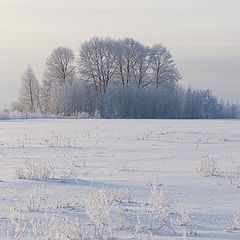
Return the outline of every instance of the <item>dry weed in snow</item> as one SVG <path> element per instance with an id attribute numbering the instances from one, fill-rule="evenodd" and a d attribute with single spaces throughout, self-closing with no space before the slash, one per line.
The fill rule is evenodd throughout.
<path id="1" fill-rule="evenodd" d="M 236 186 L 238 189 L 240 186 L 240 162 L 235 161 L 232 159 L 231 158 L 231 163 L 230 174 L 229 179 L 231 184 Z"/>
<path id="2" fill-rule="evenodd" d="M 94 228 L 94 238 L 100 240 L 104 238 L 104 236 L 112 236 L 112 224 L 110 216 L 111 208 L 111 206 L 105 190 L 102 188 L 97 191 L 92 191 L 91 189 L 88 193 L 86 197 L 85 204 L 85 209 L 88 216 Z"/>
<path id="3" fill-rule="evenodd" d="M 46 214 L 45 215 L 44 219 L 35 219 L 31 221 L 31 230 L 29 233 L 29 240 L 47 240 L 58 239 L 63 240 L 67 239 L 74 240 L 81 240 L 88 239 L 90 238 L 86 238 L 80 227 L 80 226 L 79 222 L 77 218 L 73 221 L 71 221 L 66 217 L 61 217 L 56 215 L 52 215 Z"/>
<path id="4" fill-rule="evenodd" d="M 26 198 L 26 202 L 27 210 L 30 211 L 34 211 L 45 210 L 47 207 L 47 195 L 46 188 L 41 184 L 42 185 L 38 185 L 34 184 L 36 185 L 30 185 L 32 186 L 28 188 L 28 190 Z"/>
<path id="5" fill-rule="evenodd" d="M 157 185 L 153 185 L 152 188 L 151 195 L 149 199 L 146 203 L 142 205 L 143 213 L 143 214 L 147 220 L 147 222 L 143 223 L 141 222 L 139 216 L 138 218 L 138 222 L 136 225 L 136 230 L 135 235 L 142 232 L 146 233 L 150 231 L 152 235 L 153 234 L 159 234 L 161 230 L 165 230 L 169 232 L 174 232 L 175 234 L 175 231 L 169 217 L 169 210 L 167 206 L 165 197 L 164 192 L 165 194 L 165 189 L 162 187 L 158 187 Z"/>
<path id="6" fill-rule="evenodd" d="M 219 172 L 218 164 L 217 159 L 213 158 L 208 155 L 204 155 L 206 156 L 202 156 L 200 160 L 197 161 L 196 166 L 196 172 L 197 172 L 201 175 L 205 177 L 212 176 L 217 176 Z"/>
<path id="7" fill-rule="evenodd" d="M 16 171 L 16 177 L 19 179 L 41 179 L 45 180 L 53 178 L 55 173 L 54 171 L 54 167 L 52 165 L 49 160 L 43 159 L 29 159 L 25 161 L 25 169 L 21 168 L 17 168 Z"/>
<path id="8" fill-rule="evenodd" d="M 119 161 L 121 160 L 116 160 L 114 164 L 115 169 L 117 169 L 119 171 L 130 171 L 130 169 L 128 161 L 126 159 L 125 161 L 123 160 Z"/>
<path id="9" fill-rule="evenodd" d="M 7 240 L 20 240 L 24 236 L 26 228 L 26 224 L 24 220 L 25 218 L 25 214 L 21 210 L 17 208 L 15 203 L 13 200 L 10 205 L 9 212 L 9 219 L 6 223 L 2 223 L 1 227 L 1 231 L 5 234 Z"/>

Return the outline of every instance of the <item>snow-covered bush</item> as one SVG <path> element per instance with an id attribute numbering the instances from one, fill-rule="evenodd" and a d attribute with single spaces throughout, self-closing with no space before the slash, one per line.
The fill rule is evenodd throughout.
<path id="1" fill-rule="evenodd" d="M 142 216 L 143 220 L 142 223 L 139 216 L 138 218 L 138 222 L 136 225 L 136 229 L 135 236 L 137 236 L 139 232 L 140 233 L 148 233 L 150 230 L 151 234 L 159 234 L 160 231 L 164 229 L 166 231 L 172 232 L 176 233 L 175 232 L 174 228 L 170 220 L 169 211 L 164 194 L 165 190 L 163 187 L 158 187 L 157 185 L 153 185 L 152 188 L 151 195 L 148 201 L 144 204 L 142 204 L 143 215 Z"/>
<path id="2" fill-rule="evenodd" d="M 220 132 L 218 137 L 219 139 L 219 141 L 223 142 L 228 140 L 229 139 L 228 135 L 225 131 L 221 131 L 223 132 Z"/>
<path id="3" fill-rule="evenodd" d="M 240 214 L 238 211 L 238 213 L 234 215 L 234 221 L 235 229 L 240 229 Z"/>
<path id="4" fill-rule="evenodd" d="M 173 230 L 168 221 L 168 218 L 169 214 L 164 193 L 165 189 L 162 187 L 159 188 L 158 186 L 154 185 L 152 187 L 151 195 L 148 202 L 148 205 L 145 206 L 146 209 L 150 219 L 150 229 L 159 231 L 160 229 L 165 227 L 169 230 Z"/>
<path id="5" fill-rule="evenodd" d="M 16 177 L 19 179 L 41 179 L 45 180 L 53 178 L 55 173 L 54 171 L 54 167 L 52 165 L 49 160 L 43 159 L 29 159 L 25 161 L 25 169 L 20 168 L 16 169 Z"/>
<path id="6" fill-rule="evenodd" d="M 10 205 L 9 212 L 9 218 L 7 222 L 1 224 L 1 231 L 5 236 L 7 240 L 18 240 L 23 239 L 23 237 L 25 233 L 26 228 L 26 224 L 24 220 L 25 219 L 25 215 L 24 212 L 17 208 L 15 203 L 13 200 Z"/>
<path id="7" fill-rule="evenodd" d="M 78 218 L 72 219 L 71 220 L 65 216 L 60 216 L 47 211 L 45 211 L 44 217 L 39 217 L 39 216 L 28 219 L 28 217 L 24 211 L 16 207 L 16 204 L 13 200 L 10 205 L 9 212 L 9 217 L 7 221 L 1 223 L 0 229 L 1 239 L 12 240 L 21 240 L 25 239 L 32 240 L 51 240 L 55 239 L 64 240 L 93 240 L 93 239 L 84 234 L 81 229 L 80 224 Z"/>
<path id="8" fill-rule="evenodd" d="M 16 168 L 16 178 L 19 179 L 25 179 L 26 177 L 24 171 L 24 169 L 22 168 Z"/>
<path id="9" fill-rule="evenodd" d="M 85 209 L 88 216 L 94 228 L 94 239 L 102 240 L 105 236 L 112 236 L 112 225 L 110 215 L 111 210 L 111 206 L 108 198 L 104 189 L 102 188 L 97 191 L 92 191 L 91 189 L 88 193 L 86 197 L 85 204 Z"/>
<path id="10" fill-rule="evenodd" d="M 42 185 L 38 185 L 34 184 L 36 185 L 31 185 L 31 187 L 29 187 L 26 198 L 26 206 L 28 211 L 36 211 L 43 210 L 47 209 L 47 197 L 46 188 L 41 184 Z"/>
<path id="11" fill-rule="evenodd" d="M 186 210 L 181 209 L 180 212 L 180 216 L 178 218 L 178 225 L 181 226 L 186 226 L 187 224 L 191 223 L 191 217 L 190 213 Z"/>
<path id="12" fill-rule="evenodd" d="M 79 221 L 76 217 L 76 219 L 71 221 L 66 217 L 61 217 L 57 215 L 51 214 L 45 214 L 45 215 L 44 219 L 39 219 L 39 218 L 31 220 L 31 230 L 29 234 L 29 240 L 43 240 L 58 239 L 63 240 L 67 239 L 74 240 L 83 240 L 90 239 L 85 236 L 80 227 Z"/>
<path id="13" fill-rule="evenodd" d="M 223 221 L 218 223 L 223 231 L 227 233 L 229 233 L 235 230 L 239 230 L 240 228 L 240 216 L 238 212 L 237 214 L 233 215 L 231 221 L 230 219 L 226 221 Z"/>
<path id="14" fill-rule="evenodd" d="M 111 190 L 109 199 L 111 203 L 118 203 L 125 202 L 129 202 L 133 201 L 131 199 L 131 195 L 128 189 L 127 187 L 125 191 L 122 191 L 121 189 L 117 191 L 112 191 Z"/>
<path id="15" fill-rule="evenodd" d="M 217 159 L 213 158 L 208 155 L 204 155 L 206 156 L 202 156 L 200 160 L 197 161 L 196 167 L 196 171 L 201 175 L 205 177 L 212 176 L 217 176 L 219 172 L 219 169 Z"/>
<path id="16" fill-rule="evenodd" d="M 229 179 L 231 184 L 236 186 L 238 189 L 240 186 L 240 164 L 239 162 L 232 159 L 231 160 L 231 166 Z"/>
<path id="17" fill-rule="evenodd" d="M 57 133 L 53 131 L 52 130 L 50 135 L 48 135 L 44 136 L 41 140 L 49 147 L 51 148 L 62 147 L 75 147 L 77 144 L 76 138 L 74 137 L 69 137 L 64 135 L 60 133 Z"/>
<path id="18" fill-rule="evenodd" d="M 90 113 L 84 112 L 74 112 L 76 113 L 72 113 L 71 115 L 73 118 L 80 119 L 88 119 L 92 117 L 88 114 Z"/>
<path id="19" fill-rule="evenodd" d="M 45 212 L 44 218 L 34 218 L 29 221 L 28 227 L 23 214 L 20 210 L 13 209 L 10 215 L 10 219 L 7 223 L 2 226 L 2 232 L 5 236 L 7 240 L 19 240 L 23 239 L 34 240 L 51 240 L 55 239 L 64 240 L 68 239 L 73 240 L 92 240 L 88 237 L 82 232 L 79 222 L 77 218 L 74 220 L 70 220 L 66 217 L 62 217 L 49 213 Z"/>

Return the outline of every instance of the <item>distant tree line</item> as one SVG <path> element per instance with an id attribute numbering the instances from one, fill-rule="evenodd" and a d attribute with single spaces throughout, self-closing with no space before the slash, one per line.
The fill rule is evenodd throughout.
<path id="1" fill-rule="evenodd" d="M 173 118 L 202 119 L 225 118 L 235 118 L 239 117 L 239 108 L 237 104 L 226 103 L 219 99 L 209 90 L 184 89 L 179 83 L 182 78 L 168 49 L 161 44 L 157 44 L 152 47 L 145 46 L 134 39 L 128 38 L 115 40 L 110 38 L 101 38 L 95 37 L 85 42 L 81 45 L 77 58 L 72 50 L 68 47 L 59 47 L 53 50 L 51 54 L 46 61 L 46 68 L 43 74 L 42 84 L 40 85 L 31 66 L 28 66 L 22 76 L 22 83 L 18 101 L 12 104 L 12 109 L 25 113 L 38 113 L 70 116 L 83 111 L 93 116 L 96 112 L 103 118 Z"/>

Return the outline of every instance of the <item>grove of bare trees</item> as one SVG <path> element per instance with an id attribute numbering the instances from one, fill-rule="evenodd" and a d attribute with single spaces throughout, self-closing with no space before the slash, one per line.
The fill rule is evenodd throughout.
<path id="1" fill-rule="evenodd" d="M 19 95 L 19 100 L 13 104 L 13 110 L 17 110 L 21 112 L 31 112 L 47 114 L 63 115 L 67 116 L 76 114 L 80 112 L 85 112 L 90 115 L 94 115 L 97 111 L 102 118 L 220 118 L 235 118 L 239 116 L 239 109 L 237 104 L 225 103 L 217 98 L 210 90 L 185 89 L 181 86 L 180 81 L 182 77 L 177 68 L 175 61 L 167 48 L 161 44 L 156 44 L 151 47 L 146 46 L 131 38 L 118 39 L 94 37 L 82 44 L 76 57 L 72 49 L 68 47 L 59 47 L 54 49 L 46 61 L 46 67 L 43 74 L 41 87 L 32 69 L 29 65 L 22 76 L 22 84 Z"/>

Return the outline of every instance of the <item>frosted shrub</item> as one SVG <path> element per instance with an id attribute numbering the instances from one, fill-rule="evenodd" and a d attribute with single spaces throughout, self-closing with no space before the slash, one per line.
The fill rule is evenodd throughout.
<path id="1" fill-rule="evenodd" d="M 231 160 L 231 164 L 230 175 L 230 179 L 229 179 L 231 184 L 236 186 L 238 189 L 240 186 L 240 163 L 235 161 L 232 158 Z"/>
<path id="2" fill-rule="evenodd" d="M 24 237 L 26 226 L 26 224 L 24 220 L 25 216 L 23 212 L 21 210 L 17 209 L 14 203 L 15 202 L 11 202 L 9 215 L 9 219 L 6 223 L 2 224 L 2 232 L 6 235 L 6 239 L 9 240 L 17 240 L 22 239 L 23 235 Z"/>
<path id="3" fill-rule="evenodd" d="M 201 175 L 205 177 L 212 176 L 217 176 L 219 171 L 217 160 L 217 159 L 209 157 L 208 155 L 204 155 L 206 156 L 202 156 L 200 160 L 197 163 L 196 167 L 196 171 Z"/>
<path id="4" fill-rule="evenodd" d="M 178 218 L 178 224 L 181 226 L 185 226 L 190 223 L 191 223 L 191 217 L 190 213 L 186 210 L 181 209 L 180 214 L 180 218 Z"/>
<path id="5" fill-rule="evenodd" d="M 129 161 L 120 161 L 116 160 L 115 163 L 115 168 L 119 171 L 129 171 L 130 169 L 128 162 Z"/>
<path id="6" fill-rule="evenodd" d="M 24 173 L 24 170 L 21 168 L 17 168 L 16 171 L 16 178 L 19 179 L 25 179 L 26 177 Z"/>
<path id="7" fill-rule="evenodd" d="M 169 214 L 167 206 L 165 200 L 164 192 L 164 188 L 153 185 L 152 188 L 151 195 L 148 201 L 148 202 L 143 205 L 142 205 L 146 219 L 148 219 L 148 222 L 146 226 L 142 225 L 138 216 L 138 223 L 136 226 L 136 231 L 135 235 L 139 232 L 146 232 L 150 231 L 152 234 L 156 233 L 158 234 L 161 229 L 166 229 L 164 230 L 175 232 L 172 226 L 169 218 Z"/>
<path id="8" fill-rule="evenodd" d="M 233 231 L 236 230 L 240 230 L 240 213 L 238 212 L 237 214 L 233 215 L 232 219 L 218 224 L 221 226 L 221 227 L 223 231 L 228 233 Z"/>
<path id="9" fill-rule="evenodd" d="M 76 138 L 72 137 L 68 137 L 61 134 L 62 133 L 57 133 L 53 131 L 52 130 L 51 135 L 47 136 L 44 136 L 42 139 L 43 143 L 44 141 L 46 145 L 51 148 L 64 147 L 73 147 L 77 146 L 77 143 Z"/>
<path id="10" fill-rule="evenodd" d="M 125 191 L 120 190 L 116 191 L 111 191 L 110 196 L 109 202 L 110 201 L 112 203 L 130 202 L 132 201 L 131 198 L 131 193 L 130 195 L 129 191 L 127 187 Z"/>
<path id="11" fill-rule="evenodd" d="M 102 188 L 97 191 L 89 191 L 86 198 L 85 203 L 85 209 L 88 216 L 94 228 L 94 239 L 96 239 L 100 240 L 104 238 L 104 236 L 112 235 L 112 226 L 110 216 L 111 207 L 105 191 L 103 188 Z"/>
<path id="12" fill-rule="evenodd" d="M 114 204 L 114 213 L 112 217 L 112 226 L 114 230 L 127 230 L 135 228 L 133 227 L 135 226 L 131 223 L 131 219 L 129 217 L 128 211 L 125 206 L 121 206 L 121 205 Z"/>
<path id="13" fill-rule="evenodd" d="M 234 219 L 233 220 L 234 224 L 234 228 L 239 230 L 240 228 L 240 214 L 238 211 L 238 213 L 234 215 Z"/>
<path id="14" fill-rule="evenodd" d="M 157 227 L 159 231 L 162 227 L 167 226 L 168 228 L 167 218 L 168 220 L 168 210 L 166 207 L 165 199 L 164 194 L 164 190 L 161 186 L 161 188 L 158 188 L 155 184 L 152 188 L 151 196 L 149 199 L 148 204 L 146 208 L 149 216 L 150 218 L 150 229 L 152 229 L 155 227 Z M 160 224 L 157 226 L 155 225 Z"/>
<path id="15" fill-rule="evenodd" d="M 227 134 L 224 130 L 223 132 L 220 132 L 218 137 L 219 139 L 219 141 L 223 142 L 228 140 L 229 139 Z"/>
<path id="16" fill-rule="evenodd" d="M 179 229 L 183 230 L 183 236 L 185 236 L 187 238 L 188 235 L 197 235 L 197 226 L 188 210 L 182 208 L 176 212 L 177 219 L 176 217 L 173 222 L 173 218 L 172 221 L 176 227 L 181 228 Z"/>
<path id="17" fill-rule="evenodd" d="M 9 240 L 20 240 L 24 239 L 33 240 L 51 240 L 55 239 L 64 240 L 89 240 L 91 239 L 82 232 L 78 218 L 73 219 L 75 220 L 70 220 L 66 217 L 59 216 L 54 214 L 52 214 L 46 211 L 43 218 L 32 218 L 27 225 L 27 219 L 24 213 L 20 210 L 16 208 L 14 203 L 11 203 L 10 207 L 9 220 L 5 223 L 1 224 L 1 231 L 4 236 L 3 240 L 4 239 Z"/>
<path id="18" fill-rule="evenodd" d="M 54 215 L 48 215 L 46 211 L 44 218 L 42 219 L 35 219 L 31 220 L 31 230 L 29 235 L 30 235 L 29 239 L 34 239 L 38 240 L 43 239 L 52 239 L 55 237 L 59 239 L 61 235 L 61 234 L 59 231 L 61 223 L 60 222 L 61 219 L 58 217 Z"/>
<path id="19" fill-rule="evenodd" d="M 73 117 L 77 119 L 90 119 L 91 117 L 89 113 L 85 112 L 77 112 L 75 113 L 70 115 Z"/>
<path id="20" fill-rule="evenodd" d="M 27 210 L 30 211 L 36 211 L 43 210 L 47 209 L 47 197 L 46 190 L 43 185 L 31 185 L 31 186 L 28 190 L 27 196 L 26 198 L 26 202 Z"/>
<path id="21" fill-rule="evenodd" d="M 234 229 L 235 231 L 235 228 L 234 223 L 230 222 L 225 222 L 225 223 L 221 225 L 222 230 L 227 233 L 229 233 L 233 231 Z"/>
<path id="22" fill-rule="evenodd" d="M 80 226 L 79 222 L 77 218 L 73 221 L 71 221 L 66 217 L 62 217 L 55 215 L 51 215 L 46 213 L 44 219 L 35 219 L 31 221 L 31 231 L 30 231 L 28 239 L 31 240 L 42 240 L 59 239 L 66 240 L 64 239 L 75 240 L 82 240 L 87 239 L 82 232 Z"/>
<path id="23" fill-rule="evenodd" d="M 50 179 L 54 177 L 54 169 L 50 162 L 51 161 L 49 161 L 45 159 L 38 159 L 34 160 L 27 160 L 25 163 L 26 168 L 27 172 L 27 178 L 30 179 Z"/>
<path id="24" fill-rule="evenodd" d="M 16 177 L 20 179 L 43 179 L 45 180 L 50 179 L 54 177 L 54 168 L 48 160 L 44 159 L 28 159 L 25 163 L 25 169 L 20 168 L 16 169 Z"/>
<path id="25" fill-rule="evenodd" d="M 78 196 L 74 196 L 72 199 L 68 200 L 57 200 L 51 196 L 50 195 L 48 189 L 42 184 L 38 185 L 31 185 L 28 190 L 25 198 L 26 208 L 29 211 L 41 211 L 52 210 L 68 208 L 82 208 L 85 206 L 84 205 L 80 200 Z"/>
<path id="26" fill-rule="evenodd" d="M 90 240 L 90 238 L 83 233 L 80 226 L 79 220 L 77 218 L 73 221 L 71 221 L 66 217 L 65 216 L 62 220 L 62 228 L 65 235 L 65 238 L 63 239 L 78 240 Z"/>

